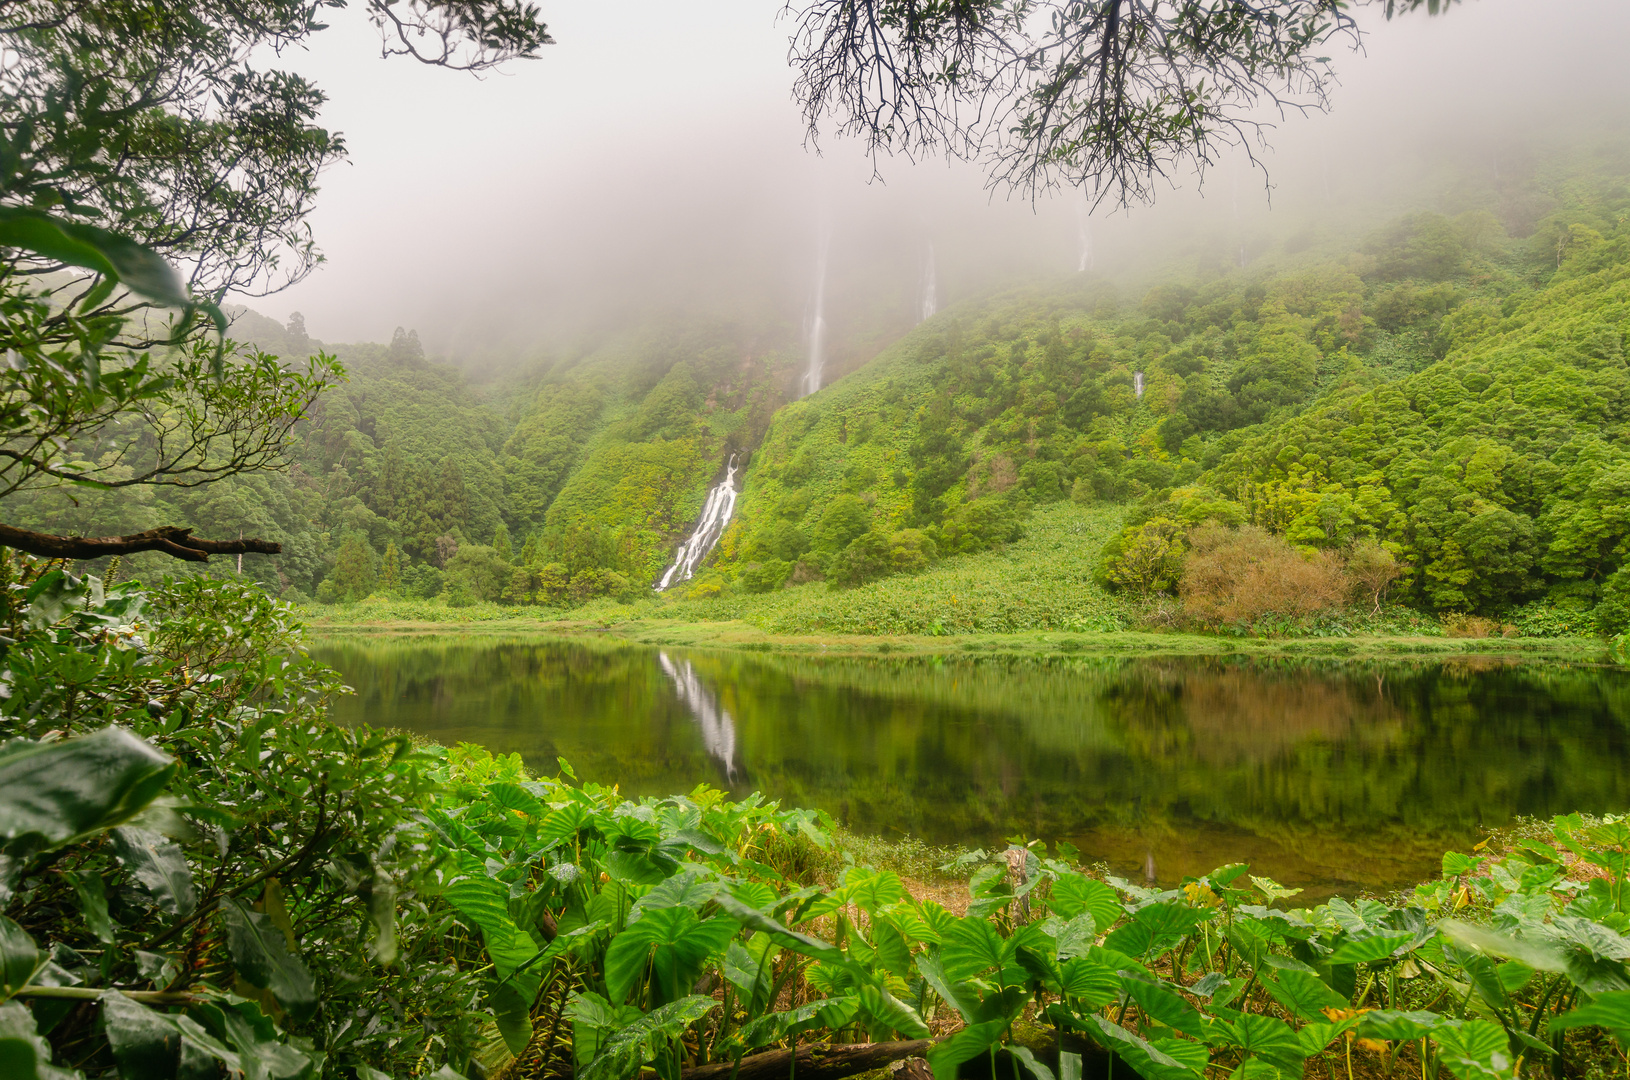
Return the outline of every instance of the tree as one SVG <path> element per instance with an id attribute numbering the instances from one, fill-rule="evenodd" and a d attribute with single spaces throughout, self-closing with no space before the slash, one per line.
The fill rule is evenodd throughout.
<path id="1" fill-rule="evenodd" d="M 387 544 L 382 561 L 380 580 L 381 587 L 390 592 L 397 592 L 402 586 L 402 577 L 401 558 L 396 544 L 392 542 Z"/>
<path id="2" fill-rule="evenodd" d="M 1324 48 L 1337 39 L 1358 45 L 1361 33 L 1344 0 L 1176 0 L 1170 3 L 1116 0 L 813 0 L 797 15 L 790 59 L 798 72 L 794 93 L 803 108 L 812 142 L 829 117 L 840 134 L 864 140 L 873 155 L 939 153 L 984 164 L 993 182 L 1031 194 L 1061 185 L 1082 187 L 1096 201 L 1122 205 L 1151 198 L 1157 180 L 1182 164 L 1204 173 L 1224 145 L 1259 145 L 1268 126 L 1262 112 L 1323 110 L 1334 78 Z M 1435 14 L 1454 0 L 1369 0 L 1389 17 L 1425 6 Z"/>
<path id="3" fill-rule="evenodd" d="M 209 321 L 224 336 L 226 321 L 212 301 L 231 289 L 262 294 L 301 279 L 318 261 L 306 224 L 320 170 L 344 155 L 343 140 L 313 123 L 323 95 L 305 79 L 260 64 L 323 28 L 324 6 L 300 0 L 141 0 L 124 4 L 19 0 L 0 9 L 0 36 L 7 42 L 6 77 L 0 91 L 0 391 L 0 497 L 46 486 L 193 486 L 252 471 L 281 468 L 289 429 L 316 397 L 344 375 L 332 358 L 316 357 L 300 369 L 206 336 Z M 518 0 L 364 0 L 359 4 L 384 34 L 384 51 L 475 71 L 536 52 L 550 40 L 534 6 Z M 204 542 L 179 525 L 99 540 L 39 533 L 0 525 L 0 542 L 39 556 L 80 559 L 152 549 L 199 562 L 216 553 L 277 552 L 279 545 L 259 540 Z"/>
<path id="4" fill-rule="evenodd" d="M 339 597 L 351 601 L 359 600 L 371 594 L 374 590 L 377 579 L 374 552 L 361 535 L 351 535 L 342 543 L 330 578 Z"/>

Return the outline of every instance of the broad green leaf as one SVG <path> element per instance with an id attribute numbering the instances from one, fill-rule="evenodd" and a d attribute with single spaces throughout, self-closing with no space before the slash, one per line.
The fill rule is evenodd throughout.
<path id="1" fill-rule="evenodd" d="M 202 1080 L 220 1075 L 219 1063 L 234 1071 L 242 1071 L 241 1058 L 188 1016 L 168 1014 L 136 1003 L 117 991 L 109 990 L 99 996 L 104 1029 L 123 1080 Z"/>
<path id="2" fill-rule="evenodd" d="M 124 825 L 112 831 L 114 851 L 121 864 L 140 882 L 161 909 L 175 917 L 189 916 L 197 907 L 197 895 L 190 869 L 180 848 L 157 832 Z"/>
<path id="3" fill-rule="evenodd" d="M 1438 929 L 1445 937 L 1464 947 L 1504 959 L 1517 960 L 1536 970 L 1559 972 L 1566 970 L 1567 962 L 1562 952 L 1550 944 L 1515 938 L 1497 931 L 1452 919 L 1444 919 L 1438 925 Z"/>
<path id="4" fill-rule="evenodd" d="M 1553 925 L 1563 939 L 1577 945 L 1598 960 L 1623 961 L 1630 958 L 1630 941 L 1609 928 L 1588 919 L 1569 916 L 1557 916 L 1553 921 Z"/>
<path id="5" fill-rule="evenodd" d="M 1348 1008 L 1348 1000 L 1336 993 L 1314 974 L 1302 970 L 1286 969 L 1271 973 L 1261 972 L 1262 983 L 1277 1002 L 1293 1013 L 1307 1020 L 1324 1020 L 1324 1008 Z"/>
<path id="6" fill-rule="evenodd" d="M 1097 932 L 1106 932 L 1120 919 L 1124 909 L 1114 889 L 1102 882 L 1081 874 L 1063 874 L 1050 885 L 1049 908 L 1068 921 L 1084 914 L 1090 915 Z"/>
<path id="7" fill-rule="evenodd" d="M 32 252 L 41 258 L 115 277 L 144 297 L 172 307 L 186 307 L 190 301 L 175 270 L 156 252 L 119 235 L 91 225 L 65 220 L 28 207 L 0 206 L 0 246 Z"/>
<path id="8" fill-rule="evenodd" d="M 970 1025 L 978 1022 L 978 995 L 974 989 L 950 978 L 945 971 L 939 959 L 920 952 L 914 959 L 915 965 L 922 974 L 929 987 L 945 1002 L 955 1008 Z"/>
<path id="9" fill-rule="evenodd" d="M 1007 1020 L 993 1020 L 982 1023 L 969 1025 L 958 1031 L 948 1039 L 931 1047 L 926 1055 L 933 1072 L 936 1080 L 955 1080 L 960 1065 L 989 1051 L 1000 1039 L 1008 1024 Z"/>
<path id="10" fill-rule="evenodd" d="M 0 914 L 0 1002 L 8 999 L 28 983 L 46 962 L 46 955 L 39 949 L 31 936 L 20 925 Z"/>
<path id="11" fill-rule="evenodd" d="M 302 1080 L 320 1075 L 324 1055 L 297 1043 L 285 1040 L 271 1019 L 261 1012 L 257 1004 L 250 1001 L 222 1002 L 206 1001 L 195 1004 L 189 1011 L 214 1038 L 228 1045 L 239 1055 L 247 1078 L 265 1077 L 269 1080 Z"/>
<path id="12" fill-rule="evenodd" d="M 1310 1057 L 1322 1052 L 1336 1038 L 1357 1027 L 1359 1020 L 1359 1016 L 1350 1016 L 1342 1020 L 1333 1022 L 1325 1020 L 1308 1023 L 1298 1030 L 1297 1035 L 1303 1055 Z"/>
<path id="13" fill-rule="evenodd" d="M 1202 1075 L 1185 1062 L 1177 1059 L 1155 1047 L 1145 1040 L 1102 1016 L 1095 1013 L 1087 1017 L 1087 1031 L 1095 1040 L 1121 1058 L 1147 1080 L 1194 1080 Z"/>
<path id="14" fill-rule="evenodd" d="M 719 907 L 744 928 L 769 935 L 773 941 L 785 948 L 820 961 L 843 964 L 847 959 L 843 951 L 832 944 L 790 929 L 771 917 L 727 895 L 722 894 L 715 899 Z"/>
<path id="15" fill-rule="evenodd" d="M 511 1054 L 519 1056 L 530 1043 L 533 1035 L 531 1012 L 541 981 L 541 975 L 534 971 L 519 971 L 507 979 L 492 982 L 487 989 L 487 1000 L 492 1010 L 496 1026 Z"/>
<path id="16" fill-rule="evenodd" d="M 81 1074 L 77 1071 L 55 1067 L 51 1064 L 52 1052 L 51 1046 L 36 1030 L 35 1018 L 27 1007 L 18 1002 L 0 1003 L 0 1076 L 8 1080 L 82 1080 Z"/>
<path id="17" fill-rule="evenodd" d="M 1448 852 L 1443 855 L 1441 866 L 1442 873 L 1445 878 L 1458 877 L 1475 871 L 1484 862 L 1483 858 L 1455 852 Z"/>
<path id="18" fill-rule="evenodd" d="M 462 873 L 444 887 L 441 894 L 460 914 L 480 930 L 488 954 L 500 979 L 506 978 L 533 958 L 539 951 L 536 942 L 512 920 L 509 913 L 506 887 L 466 864 L 461 867 Z"/>
<path id="19" fill-rule="evenodd" d="M 109 914 L 105 883 L 101 875 L 89 870 L 65 874 L 74 887 L 86 925 L 103 945 L 110 944 L 115 940 L 113 925 Z"/>
<path id="20" fill-rule="evenodd" d="M 624 1080 L 637 1074 L 641 1066 L 653 1060 L 658 1052 L 675 1040 L 679 1039 L 690 1026 L 719 1005 L 713 999 L 699 995 L 692 995 L 662 1006 L 610 1035 L 587 1068 L 580 1075 L 580 1080 Z"/>
<path id="21" fill-rule="evenodd" d="M 900 902 L 905 896 L 905 891 L 899 875 L 891 871 L 880 872 L 864 871 L 852 868 L 845 874 L 845 884 L 851 900 L 870 914 L 875 914 L 878 910 Z"/>
<path id="22" fill-rule="evenodd" d="M 649 910 L 644 917 L 614 937 L 605 957 L 606 986 L 612 1002 L 625 1002 L 633 988 L 642 980 L 648 965 L 658 1003 L 675 1002 L 688 991 L 708 962 L 723 954 L 727 945 L 738 929 L 738 923 L 724 917 L 699 921 L 695 912 L 684 907 Z"/>
<path id="23" fill-rule="evenodd" d="M 627 922 L 631 924 L 638 921 L 649 910 L 670 907 L 686 907 L 698 913 L 724 889 L 724 883 L 711 879 L 704 879 L 695 870 L 687 870 L 661 882 L 636 901 L 630 909 Z"/>
<path id="24" fill-rule="evenodd" d="M 1052 1070 L 1036 1059 L 1033 1053 L 1029 1048 L 1013 1043 L 1005 1048 L 1008 1054 L 1017 1061 L 1027 1074 L 1037 1080 L 1055 1080 L 1055 1076 Z"/>
<path id="25" fill-rule="evenodd" d="M 489 801 L 494 805 L 508 811 L 535 820 L 544 819 L 549 812 L 547 807 L 534 795 L 517 784 L 509 782 L 497 782 L 487 786 L 486 790 Z"/>
<path id="26" fill-rule="evenodd" d="M 961 920 L 942 935 L 940 958 L 946 974 L 950 979 L 960 982 L 993 968 L 1001 968 L 1013 958 L 1014 950 L 1011 942 L 1002 938 L 992 924 L 986 920 L 968 917 Z"/>
<path id="27" fill-rule="evenodd" d="M 730 941 L 721 964 L 721 974 L 736 987 L 748 1012 L 754 1014 L 761 1012 L 767 1003 L 773 983 L 774 960 L 781 950 L 767 935 L 755 934 L 745 945 L 738 941 Z"/>
<path id="28" fill-rule="evenodd" d="M 315 986 L 309 972 L 301 960 L 290 953 L 284 936 L 267 915 L 254 912 L 235 900 L 222 899 L 220 909 L 227 932 L 228 948 L 238 975 L 251 985 L 269 991 L 288 1012 L 297 1019 L 304 1020 L 314 1011 L 317 1003 Z"/>
<path id="29" fill-rule="evenodd" d="M 749 1021 L 738 1030 L 737 1037 L 741 1046 L 748 1051 L 756 1050 L 771 1043 L 778 1042 L 812 1027 L 822 1025 L 821 1015 L 832 1003 L 831 999 L 820 999 L 785 1011 L 766 1014 Z"/>
<path id="30" fill-rule="evenodd" d="M 1349 940 L 1341 945 L 1326 959 L 1331 965 L 1378 962 L 1391 958 L 1396 951 L 1408 945 L 1415 940 L 1416 934 L 1381 934 Z"/>
<path id="31" fill-rule="evenodd" d="M 1105 942 L 1106 947 L 1137 957 L 1158 955 L 1176 944 L 1202 922 L 1211 917 L 1210 912 L 1175 903 L 1156 903 L 1141 908 L 1132 914 L 1130 921 L 1109 935 Z"/>
<path id="32" fill-rule="evenodd" d="M 1203 1043 L 1181 1038 L 1166 1037 L 1149 1040 L 1150 1046 L 1199 1073 L 1203 1073 L 1210 1061 L 1210 1052 L 1208 1047 Z"/>
<path id="33" fill-rule="evenodd" d="M 1084 912 L 1065 923 L 1058 933 L 1056 954 L 1060 961 L 1084 955 L 1096 944 L 1096 923 L 1090 912 Z"/>
<path id="34" fill-rule="evenodd" d="M 1440 1014 L 1424 1011 L 1374 1010 L 1360 1014 L 1357 1032 L 1360 1037 L 1392 1041 L 1405 1041 L 1426 1036 L 1443 1024 L 1450 1021 Z"/>
<path id="35" fill-rule="evenodd" d="M 1251 876 L 1250 880 L 1255 886 L 1267 899 L 1270 904 L 1275 900 L 1287 898 L 1297 895 L 1303 891 L 1299 888 L 1288 888 L 1279 884 L 1271 878 Z"/>
<path id="36" fill-rule="evenodd" d="M 1550 1023 L 1550 1030 L 1557 1031 L 1582 1026 L 1599 1026 L 1609 1031 L 1622 1047 L 1630 1047 L 1630 991 L 1614 991 L 1595 995 L 1591 1001 L 1553 1019 Z"/>
<path id="37" fill-rule="evenodd" d="M 110 727 L 86 736 L 44 745 L 18 739 L 0 748 L 0 837 L 8 841 L 34 836 L 41 850 L 49 850 L 119 825 L 135 816 L 161 792 L 177 768 L 171 758 L 127 731 Z"/>
<path id="38" fill-rule="evenodd" d="M 860 1012 L 874 1021 L 876 1026 L 895 1032 L 907 1039 L 918 1039 L 930 1037 L 930 1033 L 921 1016 L 913 1009 L 896 999 L 882 986 L 863 986 L 858 990 L 857 997 Z"/>
<path id="39" fill-rule="evenodd" d="M 1281 1020 L 1264 1015 L 1245 1013 L 1237 1019 L 1218 1026 L 1226 1029 L 1235 1045 L 1294 1076 L 1301 1075 L 1305 1059 L 1300 1042 L 1292 1028 Z"/>
<path id="40" fill-rule="evenodd" d="M 1440 1062 L 1461 1080 L 1499 1080 L 1512 1076 L 1513 1066 L 1507 1035 L 1501 1026 L 1484 1020 L 1469 1020 L 1453 1026 L 1441 1026 L 1433 1031 L 1431 1037 L 1438 1049 Z"/>
<path id="41" fill-rule="evenodd" d="M 1204 1037 L 1205 1025 L 1197 1009 L 1175 991 L 1155 981 L 1136 974 L 1127 974 L 1122 979 L 1122 986 L 1127 994 L 1149 1018 L 1191 1036 Z"/>
<path id="42" fill-rule="evenodd" d="M 1121 978 L 1114 969 L 1093 956 L 1079 956 L 1062 965 L 1061 988 L 1068 997 L 1080 999 L 1095 1008 L 1107 1006 L 1117 1000 L 1121 984 Z"/>

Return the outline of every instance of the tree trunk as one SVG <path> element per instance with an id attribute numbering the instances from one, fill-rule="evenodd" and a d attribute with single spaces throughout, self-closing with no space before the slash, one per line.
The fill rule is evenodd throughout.
<path id="1" fill-rule="evenodd" d="M 836 1080 L 883 1067 L 903 1058 L 922 1057 L 933 1044 L 933 1039 L 907 1041 L 834 1045 L 818 1043 L 798 1048 L 796 1066 L 794 1071 L 791 1051 L 785 1049 L 764 1052 L 743 1058 L 738 1069 L 729 1061 L 683 1070 L 680 1080 L 730 1080 L 734 1072 L 735 1080 L 784 1080 L 795 1076 L 797 1080 Z"/>

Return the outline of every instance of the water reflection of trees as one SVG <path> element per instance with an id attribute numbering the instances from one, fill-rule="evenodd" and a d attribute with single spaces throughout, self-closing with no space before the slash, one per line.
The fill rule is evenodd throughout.
<path id="1" fill-rule="evenodd" d="M 1211 850 L 1252 843 L 1310 874 L 1350 856 L 1379 864 L 1418 862 L 1433 845 L 1519 814 L 1621 808 L 1630 802 L 1630 784 L 1621 776 L 1630 681 L 1618 673 L 1551 665 L 1258 661 L 1239 658 L 828 659 L 740 653 L 667 653 L 668 672 L 656 652 L 601 642 L 434 638 L 416 641 L 346 640 L 318 650 L 360 691 L 340 714 L 521 753 L 540 768 L 565 755 L 586 775 L 637 793 L 664 793 L 708 779 L 831 810 L 860 828 L 907 831 L 936 840 L 990 839 L 1012 834 L 1085 837 L 1142 865 L 1134 846 L 1165 835 L 1174 859 L 1184 856 L 1178 838 L 1204 836 Z"/>

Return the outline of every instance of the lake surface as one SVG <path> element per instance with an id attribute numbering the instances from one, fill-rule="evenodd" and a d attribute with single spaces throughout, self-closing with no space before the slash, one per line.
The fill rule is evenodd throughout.
<path id="1" fill-rule="evenodd" d="M 1122 874 L 1168 883 L 1233 861 L 1305 891 L 1306 900 L 1402 887 L 1435 875 L 1444 849 L 1468 846 L 1519 816 L 1630 808 L 1630 675 L 1591 666 L 1466 659 L 1426 662 L 1299 661 L 1232 658 L 980 657 L 869 659 L 676 650 L 593 641 L 436 635 L 322 640 L 312 653 L 339 670 L 357 693 L 336 703 L 336 719 L 416 731 L 444 743 L 474 741 L 552 773 L 561 756 L 585 779 L 617 784 L 630 796 L 682 793 L 702 783 L 826 810 L 856 830 L 945 844 L 998 845 L 1009 835 L 1069 841 Z"/>

